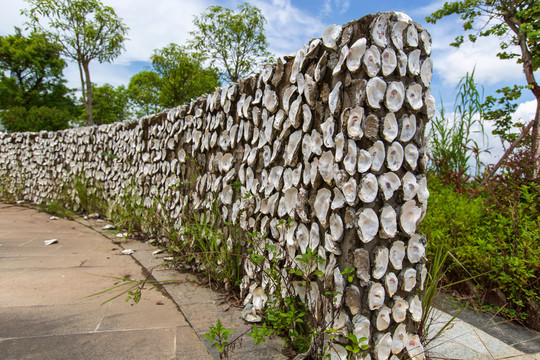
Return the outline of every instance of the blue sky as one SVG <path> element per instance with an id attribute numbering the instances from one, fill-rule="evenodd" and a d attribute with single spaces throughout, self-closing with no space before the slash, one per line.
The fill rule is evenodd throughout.
<path id="1" fill-rule="evenodd" d="M 432 92 L 440 104 L 442 99 L 447 110 L 452 109 L 456 86 L 460 78 L 476 66 L 476 80 L 485 90 L 486 95 L 493 93 L 495 89 L 517 83 L 524 84 L 524 77 L 521 67 L 511 60 L 501 61 L 495 55 L 498 49 L 498 39 L 482 39 L 476 44 L 465 43 L 459 50 L 448 45 L 462 30 L 457 18 L 448 18 L 435 25 L 425 23 L 425 17 L 442 6 L 445 1 L 393 0 L 366 1 L 362 0 L 249 0 L 250 3 L 260 8 L 267 19 L 266 29 L 271 51 L 278 56 L 291 54 L 315 37 L 320 37 L 324 29 L 331 24 L 344 24 L 367 14 L 391 10 L 405 12 L 430 32 L 433 39 L 433 49 L 434 75 L 432 85 Z M 128 83 L 131 76 L 144 69 L 153 50 L 174 42 L 182 45 L 189 37 L 189 31 L 193 30 L 192 19 L 212 4 L 235 8 L 239 1 L 235 0 L 101 0 L 107 5 L 112 6 L 130 28 L 126 51 L 111 64 L 91 63 L 92 81 L 99 84 L 110 83 L 116 86 Z M 25 19 L 20 16 L 20 9 L 27 5 L 23 0 L 0 0 L 0 35 L 13 34 L 13 26 L 22 26 Z M 516 116 L 527 119 L 534 110 L 533 95 L 526 94 Z M 80 87 L 78 71 L 75 64 L 70 64 L 65 73 L 70 87 Z"/>

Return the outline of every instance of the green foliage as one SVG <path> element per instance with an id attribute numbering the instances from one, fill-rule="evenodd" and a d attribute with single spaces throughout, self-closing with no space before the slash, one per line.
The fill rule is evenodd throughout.
<path id="1" fill-rule="evenodd" d="M 478 158 L 480 152 L 478 144 L 473 138 L 473 128 L 477 126 L 483 136 L 483 119 L 482 94 L 474 80 L 474 72 L 464 77 L 458 85 L 458 92 L 456 99 L 453 119 L 447 119 L 444 106 L 441 107 L 440 114 L 432 119 L 429 133 L 430 159 L 430 169 L 447 182 L 455 184 L 458 189 L 462 187 L 467 179 L 470 172 L 470 161 L 473 156 L 477 165 L 475 171 L 477 175 L 481 172 L 481 164 Z"/>
<path id="2" fill-rule="evenodd" d="M 160 76 L 156 72 L 144 70 L 136 74 L 131 78 L 127 89 L 128 97 L 135 110 L 135 114 L 139 117 L 157 113 L 162 109 L 160 102 L 161 80 Z"/>
<path id="3" fill-rule="evenodd" d="M 532 148 L 536 154 L 540 154 L 540 88 L 535 78 L 535 73 L 540 65 L 540 5 L 538 0 L 465 0 L 461 1 L 446 2 L 441 9 L 436 11 L 426 18 L 427 22 L 434 23 L 446 16 L 457 15 L 463 21 L 462 25 L 464 30 L 469 33 L 468 40 L 474 43 L 481 37 L 496 36 L 500 39 L 500 51 L 497 55 L 501 59 L 516 59 L 517 63 L 522 64 L 527 86 L 531 90 L 537 101 L 537 109 L 535 117 L 534 136 L 532 142 Z M 484 105 L 487 118 L 495 121 L 496 128 L 494 133 L 500 135 L 503 140 L 513 140 L 508 131 L 511 126 L 511 115 L 517 107 L 515 101 L 520 98 L 522 87 L 515 85 L 511 87 L 505 87 L 499 90 L 500 98 L 488 97 Z M 465 41 L 464 35 L 459 35 L 451 45 L 458 47 Z"/>
<path id="4" fill-rule="evenodd" d="M 78 63 L 81 80 L 81 87 L 87 115 L 87 125 L 94 125 L 92 114 L 92 90 L 89 67 L 90 61 L 95 60 L 101 63 L 108 62 L 119 56 L 122 51 L 128 28 L 116 14 L 112 8 L 104 5 L 98 0 L 24 0 L 29 4 L 29 8 L 21 12 L 29 18 L 28 25 L 48 38 L 52 42 L 60 45 L 63 55 Z"/>
<path id="5" fill-rule="evenodd" d="M 177 106 L 206 93 L 212 92 L 216 87 L 221 85 L 219 81 L 219 75 L 216 69 L 206 68 L 202 65 L 203 57 L 191 53 L 184 47 L 172 43 L 161 49 L 156 49 L 151 57 L 152 67 L 133 76 L 128 87 L 128 94 L 139 115 L 144 115 L 158 111 L 162 109 Z"/>
<path id="6" fill-rule="evenodd" d="M 33 33 L 27 37 L 23 36 L 20 30 L 16 28 L 14 35 L 0 37 L 0 121 L 8 132 L 25 131 L 57 130 L 69 127 L 69 121 L 73 118 L 77 110 L 70 95 L 71 91 L 64 85 L 63 72 L 66 64 L 60 57 L 60 48 L 55 44 L 50 42 L 43 36 L 37 33 Z"/>
<path id="7" fill-rule="evenodd" d="M 50 131 L 54 131 L 69 128 L 70 126 L 70 120 L 74 118 L 67 110 L 59 108 L 43 106 L 37 107 L 33 106 L 28 109 L 21 107 L 13 107 L 0 112 L 0 121 L 7 131 L 12 132 L 39 131 L 43 130 Z"/>
<path id="8" fill-rule="evenodd" d="M 193 48 L 221 70 L 226 81 L 235 82 L 252 74 L 260 65 L 271 61 L 271 55 L 267 50 L 268 44 L 264 31 L 265 18 L 259 9 L 246 3 L 238 4 L 237 12 L 220 6 L 210 6 L 205 13 L 194 19 L 194 24 L 197 29 L 190 34 L 194 37 L 190 42 Z"/>
<path id="9" fill-rule="evenodd" d="M 104 124 L 108 124 L 129 119 L 131 115 L 129 107 L 129 100 L 127 90 L 122 84 L 116 88 L 109 84 L 106 84 L 99 86 L 92 84 L 93 92 L 92 104 L 93 103 L 92 109 L 93 117 L 99 123 Z"/>
<path id="10" fill-rule="evenodd" d="M 524 304 L 529 299 L 540 301 L 540 288 L 537 280 L 540 275 L 540 230 L 537 225 L 540 221 L 540 194 L 538 185 L 524 185 L 514 190 L 518 192 L 517 199 L 505 199 L 503 190 L 490 193 L 481 193 L 478 197 L 469 199 L 467 195 L 457 192 L 452 186 L 446 185 L 438 177 L 431 177 L 430 182 L 430 204 L 425 218 L 419 228 L 430 240 L 430 246 L 427 250 L 428 258 L 434 258 L 436 249 L 451 253 L 460 265 L 446 260 L 445 267 L 449 268 L 445 276 L 451 282 L 472 276 L 478 277 L 479 283 L 483 285 L 485 290 L 499 288 L 506 296 L 509 304 L 508 308 L 518 311 L 524 316 L 525 312 Z M 501 206 L 501 202 L 506 202 L 506 206 Z M 497 198 L 497 203 L 492 197 Z"/>
<path id="11" fill-rule="evenodd" d="M 227 329 L 222 326 L 220 319 L 218 319 L 216 326 L 211 326 L 209 333 L 202 335 L 211 341 L 211 347 L 217 347 L 218 351 L 220 354 L 220 359 L 223 359 L 223 354 L 226 348 L 229 344 L 228 338 L 234 330 Z"/>

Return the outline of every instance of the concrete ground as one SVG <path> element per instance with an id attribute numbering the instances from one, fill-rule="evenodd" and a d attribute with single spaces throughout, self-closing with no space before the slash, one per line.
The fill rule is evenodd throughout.
<path id="1" fill-rule="evenodd" d="M 167 253 L 153 254 L 156 248 L 138 241 L 117 239 L 114 232 L 103 230 L 104 222 L 93 220 L 51 220 L 49 215 L 27 207 L 0 204 L 0 359 L 219 359 L 218 353 L 203 336 L 220 319 L 225 327 L 236 330 L 231 337 L 241 334 L 249 328 L 240 318 L 240 311 L 224 302 L 221 295 L 199 284 L 195 276 L 161 268 Z M 517 359 L 540 360 L 540 338 L 536 332 L 487 324 L 483 326 L 458 320 L 442 339 L 429 344 L 428 351 L 432 358 L 457 359 Z M 141 280 L 147 278 L 148 270 L 157 281 L 175 280 L 164 287 L 163 292 L 145 286 L 140 303 L 125 302 L 126 294 L 103 304 L 125 287 L 94 296 L 88 296 L 123 283 L 114 277 Z M 250 338 L 245 338 L 232 354 L 231 359 L 286 359 L 280 352 L 284 344 L 274 337 L 262 345 L 255 345 Z M 436 316 L 434 327 L 440 326 L 449 315 L 441 312 Z M 123 249 L 133 249 L 133 255 L 120 255 Z M 57 243 L 46 246 L 43 241 L 57 239 Z M 474 316 L 468 314 L 466 321 Z"/>

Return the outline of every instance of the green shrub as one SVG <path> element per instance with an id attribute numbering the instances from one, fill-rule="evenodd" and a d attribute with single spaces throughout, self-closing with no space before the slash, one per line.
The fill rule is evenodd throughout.
<path id="1" fill-rule="evenodd" d="M 430 243 L 427 250 L 428 258 L 434 256 L 436 249 L 441 248 L 445 251 L 450 251 L 461 265 L 449 261 L 447 276 L 449 281 L 454 281 L 471 276 L 477 276 L 477 281 L 486 290 L 498 287 L 506 296 L 509 304 L 507 314 L 517 314 L 521 317 L 525 317 L 524 306 L 528 300 L 540 301 L 540 293 L 538 281 L 540 274 L 540 236 L 538 204 L 540 197 L 537 190 L 524 185 L 519 188 L 521 195 L 518 202 L 513 204 L 511 213 L 506 207 L 492 205 L 488 193 L 469 199 L 469 195 L 458 192 L 452 185 L 446 185 L 434 176 L 430 180 L 430 201 L 425 219 L 421 222 L 420 231 L 425 233 Z"/>

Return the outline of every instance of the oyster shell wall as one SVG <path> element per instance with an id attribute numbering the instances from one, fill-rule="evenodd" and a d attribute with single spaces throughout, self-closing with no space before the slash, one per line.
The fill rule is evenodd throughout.
<path id="1" fill-rule="evenodd" d="M 391 353 L 400 357 L 415 354 L 416 325 L 422 313 L 416 293 L 422 285 L 424 255 L 425 239 L 417 233 L 418 222 L 423 218 L 429 196 L 424 171 L 425 138 L 422 131 L 436 108 L 428 87 L 432 77 L 431 39 L 428 33 L 402 13 L 387 12 L 367 16 L 343 26 L 334 25 L 326 29 L 321 40 L 315 39 L 291 56 L 265 66 L 260 73 L 193 100 L 189 103 L 143 118 L 94 127 L 85 127 L 54 132 L 0 134 L 0 173 L 24 185 L 23 200 L 39 203 L 54 199 L 62 185 L 77 175 L 101 184 L 105 198 L 113 200 L 131 186 L 144 205 L 151 208 L 159 200 L 160 210 L 182 226 L 184 212 L 208 213 L 217 201 L 224 231 L 226 222 L 237 224 L 244 232 L 266 234 L 259 245 L 247 245 L 266 260 L 258 267 L 246 258 L 241 288 L 249 321 L 260 321 L 265 303 L 276 290 L 264 270 L 273 265 L 282 270 L 283 295 L 298 297 L 312 313 L 314 319 L 331 319 L 343 335 L 352 332 L 368 336 L 374 358 L 388 358 Z M 303 278 L 284 269 L 297 268 L 310 277 L 311 285 L 302 288 L 297 285 Z M 219 245 L 225 253 L 243 240 L 230 236 Z M 321 260 L 311 264 L 300 261 L 309 250 Z M 347 268 L 354 268 L 352 283 L 339 275 Z M 337 290 L 346 295 L 335 299 L 326 293 Z M 313 275 L 318 268 L 324 276 Z"/>

